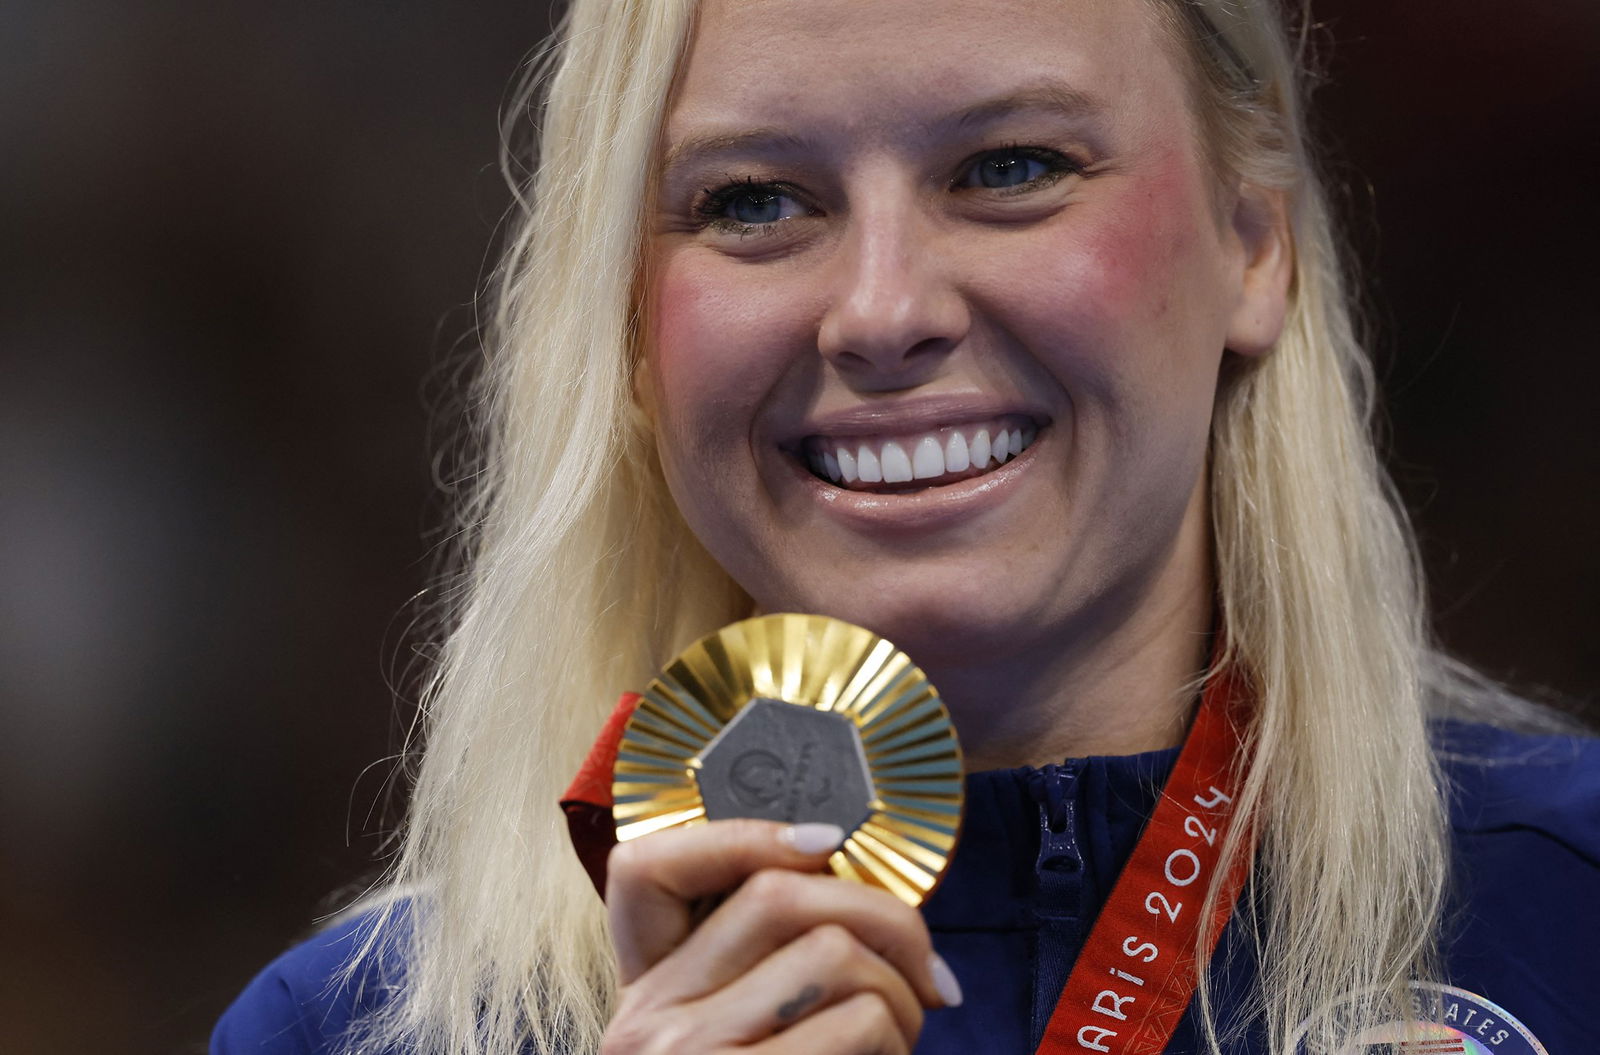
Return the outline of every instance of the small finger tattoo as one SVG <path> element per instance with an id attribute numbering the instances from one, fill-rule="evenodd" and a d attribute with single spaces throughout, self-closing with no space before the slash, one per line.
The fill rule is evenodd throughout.
<path id="1" fill-rule="evenodd" d="M 795 1020 L 819 1000 L 822 994 L 821 986 L 814 985 L 808 985 L 797 995 L 779 1006 L 777 1014 L 780 1021 L 787 1023 Z"/>

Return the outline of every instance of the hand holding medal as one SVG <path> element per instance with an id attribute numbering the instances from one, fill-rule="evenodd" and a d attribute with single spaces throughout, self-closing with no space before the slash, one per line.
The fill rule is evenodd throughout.
<path id="1" fill-rule="evenodd" d="M 926 899 L 947 866 L 959 829 L 963 791 L 961 756 L 953 725 L 933 686 L 904 653 L 868 630 L 824 616 L 783 614 L 744 620 L 701 639 L 675 659 L 649 687 L 628 722 L 614 769 L 613 810 L 620 842 L 662 829 L 732 818 L 836 824 L 847 836 L 828 864 L 836 875 L 882 887 L 914 907 Z"/>
<path id="2" fill-rule="evenodd" d="M 615 820 L 617 840 L 604 883 L 624 988 L 621 1008 L 608 1035 L 618 1050 L 714 1050 L 754 1043 L 778 1032 L 797 1051 L 854 1050 L 864 1042 L 907 1051 L 920 1031 L 923 1009 L 960 1002 L 959 985 L 933 952 L 925 924 L 915 909 L 939 881 L 953 851 L 961 818 L 963 774 L 953 726 L 933 687 L 903 653 L 869 631 L 825 616 L 768 615 L 734 624 L 697 642 L 664 669 L 627 714 L 625 729 L 613 718 Z M 815 841 L 831 824 L 841 838 Z M 825 868 L 853 883 L 815 874 Z M 718 906 L 701 921 L 706 903 Z"/>

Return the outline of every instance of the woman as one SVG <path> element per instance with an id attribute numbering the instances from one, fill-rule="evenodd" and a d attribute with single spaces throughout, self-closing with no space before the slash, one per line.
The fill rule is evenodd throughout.
<path id="1" fill-rule="evenodd" d="M 1552 1051 L 1577 1050 L 1585 950 L 1600 934 L 1580 907 L 1553 930 L 1552 900 L 1594 891 L 1596 838 L 1581 814 L 1598 772 L 1587 741 L 1510 733 L 1539 719 L 1431 651 L 1411 541 L 1365 433 L 1372 396 L 1300 112 L 1297 58 L 1271 4 L 1173 0 L 942 2 L 822 0 L 576 0 L 535 82 L 547 91 L 529 211 L 505 261 L 484 398 L 488 454 L 454 621 L 428 695 L 423 754 L 402 854 L 380 893 L 263 973 L 218 1026 L 213 1051 L 1032 1051 L 1046 1033 L 1090 929 L 1195 724 L 1202 687 L 1244 686 L 1234 815 L 1196 917 L 1194 988 L 1148 1051 L 1325 1051 L 1453 1010 L 1461 1041 L 1515 1051 L 1517 1018 Z M 967 823 L 949 879 L 919 915 L 880 891 L 812 874 L 839 833 L 736 821 L 646 836 L 613 853 L 605 906 L 580 868 L 555 805 L 613 702 L 697 636 L 757 611 L 819 612 L 870 627 L 910 653 L 952 708 L 969 770 Z M 1122 995 L 1078 1010 L 1103 1016 L 1050 1050 L 1128 1050 Z M 1229 878 L 1253 859 L 1248 886 L 1230 913 Z M 733 894 L 696 927 L 692 901 Z"/>

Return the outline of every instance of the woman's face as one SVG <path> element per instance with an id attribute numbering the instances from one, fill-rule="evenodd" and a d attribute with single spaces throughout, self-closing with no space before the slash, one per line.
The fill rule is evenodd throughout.
<path id="1" fill-rule="evenodd" d="M 765 610 L 830 613 L 884 633 L 927 667 L 997 662 L 1208 590 L 1204 468 L 1214 395 L 1224 350 L 1256 355 L 1270 347 L 1281 325 L 1285 272 L 1259 215 L 1215 191 L 1200 152 L 1179 66 L 1146 0 L 704 0 L 691 52 L 667 114 L 658 215 L 651 219 L 650 335 L 640 388 L 654 418 L 669 490 L 704 545 Z"/>

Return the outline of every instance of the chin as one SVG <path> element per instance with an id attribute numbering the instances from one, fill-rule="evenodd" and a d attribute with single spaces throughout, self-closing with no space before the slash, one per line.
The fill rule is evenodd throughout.
<path id="1" fill-rule="evenodd" d="M 992 570 L 981 573 L 972 570 L 958 577 L 903 572 L 888 577 L 862 576 L 804 607 L 791 606 L 788 610 L 814 611 L 866 627 L 906 651 L 919 666 L 960 666 L 971 660 L 993 661 L 1023 650 L 1045 624 L 1040 599 L 1015 597 L 996 588 L 1005 577 Z"/>

